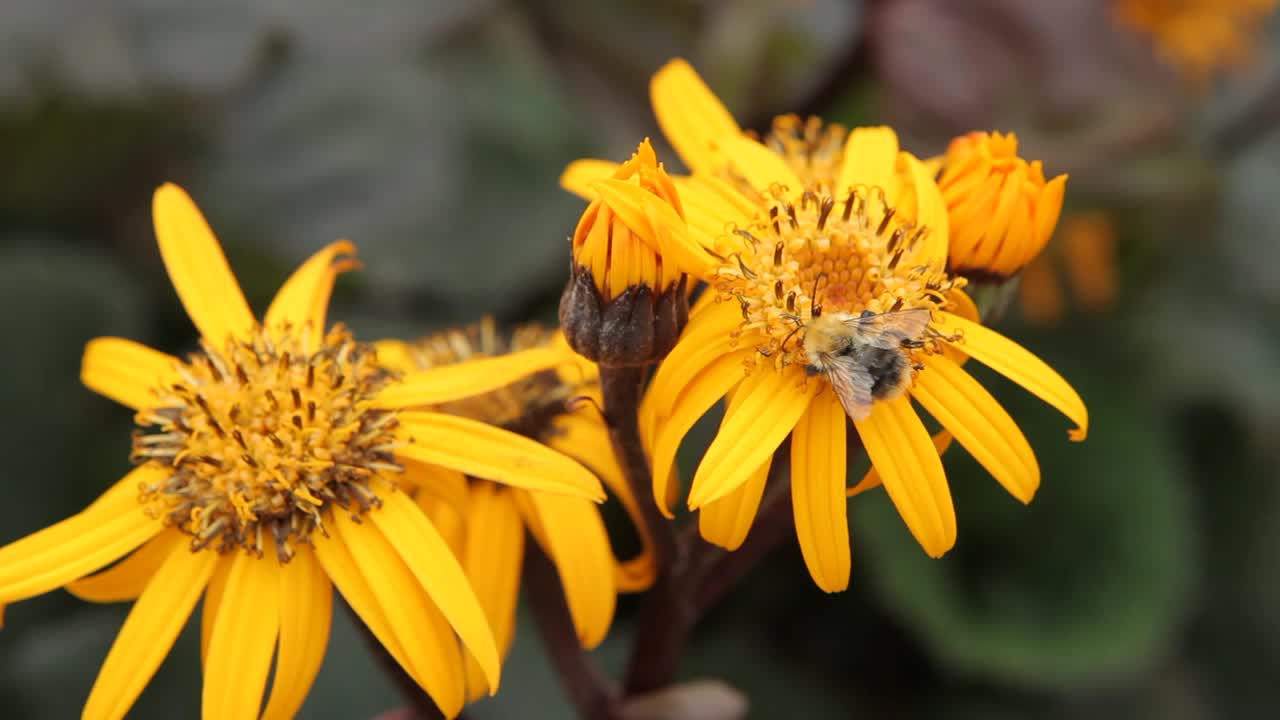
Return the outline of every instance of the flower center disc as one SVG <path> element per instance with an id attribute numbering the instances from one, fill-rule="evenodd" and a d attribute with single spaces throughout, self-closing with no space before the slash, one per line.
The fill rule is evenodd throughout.
<path id="1" fill-rule="evenodd" d="M 393 459 L 395 413 L 369 407 L 369 400 L 392 376 L 376 364 L 374 354 L 340 326 L 331 330 L 314 353 L 304 352 L 302 341 L 287 329 L 274 342 L 267 332 L 258 329 L 248 343 L 230 342 L 221 353 L 207 344 L 177 368 L 183 380 L 159 390 L 157 407 L 140 412 L 135 420 L 149 431 L 135 434 L 132 460 L 165 463 L 173 472 L 167 479 L 140 487 L 140 501 L 174 527 L 193 537 L 192 550 L 210 547 L 224 553 L 239 547 L 261 555 L 268 537 L 282 563 L 292 558 L 294 541 L 306 541 L 312 531 L 323 528 L 323 513 L 330 505 L 360 513 L 379 502 L 372 485 L 379 471 L 401 471 Z"/>
<path id="2" fill-rule="evenodd" d="M 775 187 L 763 197 L 764 212 L 750 225 L 723 239 L 718 250 L 728 260 L 718 269 L 714 286 L 722 299 L 735 299 L 742 307 L 743 321 L 734 336 L 741 342 L 755 345 L 761 355 L 771 358 L 779 369 L 795 362 L 807 363 L 802 347 L 806 325 L 818 314 L 834 312 L 857 314 L 867 310 L 878 313 L 915 308 L 939 309 L 946 301 L 946 292 L 963 285 L 963 280 L 949 278 L 940 266 L 917 257 L 929 230 L 902 219 L 887 203 L 882 189 L 858 187 L 838 199 L 823 191 L 806 191 L 797 201 L 787 200 L 783 188 Z"/>

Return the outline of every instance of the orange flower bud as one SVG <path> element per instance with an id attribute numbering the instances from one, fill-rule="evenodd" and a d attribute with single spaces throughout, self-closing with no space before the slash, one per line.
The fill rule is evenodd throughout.
<path id="1" fill-rule="evenodd" d="M 944 158 L 939 185 L 948 210 L 950 229 L 948 268 L 953 272 L 978 280 L 1002 281 L 1016 274 L 1041 252 L 1050 239 L 1061 211 L 1067 175 L 1060 175 L 1046 182 L 1041 162 L 1028 162 L 1017 155 L 1017 140 L 1014 134 L 973 132 L 953 140 Z"/>

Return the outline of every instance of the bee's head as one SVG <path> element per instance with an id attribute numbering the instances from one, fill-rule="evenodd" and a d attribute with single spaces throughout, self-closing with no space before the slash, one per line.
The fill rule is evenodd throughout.
<path id="1" fill-rule="evenodd" d="M 816 365 L 812 364 L 808 364 L 804 368 L 807 376 L 812 377 L 818 375 L 821 371 Z"/>

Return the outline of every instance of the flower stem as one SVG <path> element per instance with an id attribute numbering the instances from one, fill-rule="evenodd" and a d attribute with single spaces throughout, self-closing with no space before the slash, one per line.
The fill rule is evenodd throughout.
<path id="1" fill-rule="evenodd" d="M 536 541 L 531 538 L 526 544 L 524 571 L 525 592 L 545 649 L 572 703 L 582 718 L 612 720 L 620 717 L 620 700 L 618 690 L 611 680 L 596 666 L 591 657 L 581 646 L 560 583 L 556 569 Z"/>

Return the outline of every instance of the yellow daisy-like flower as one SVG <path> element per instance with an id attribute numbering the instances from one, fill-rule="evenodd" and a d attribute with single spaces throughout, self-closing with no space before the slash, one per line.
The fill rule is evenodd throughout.
<path id="1" fill-rule="evenodd" d="M 598 508 L 586 499 L 538 491 L 503 487 L 488 481 L 467 479 L 457 472 L 442 482 L 439 469 L 424 477 L 410 473 L 403 479 L 417 494 L 420 504 L 443 530 L 474 586 L 504 657 L 513 638 L 526 528 L 556 566 L 581 645 L 592 649 L 604 639 L 613 619 L 617 593 L 644 590 L 652 583 L 655 572 L 650 542 L 639 519 L 639 509 L 613 453 L 607 429 L 599 412 L 600 398 L 596 366 L 570 350 L 562 334 L 533 325 L 521 327 L 508 337 L 498 334 L 492 318 L 485 317 L 478 325 L 441 332 L 411 343 L 391 340 L 378 343 L 379 359 L 391 368 L 404 371 L 462 365 L 504 356 L 512 361 L 556 357 L 555 367 L 532 373 L 490 393 L 438 404 L 433 410 L 483 421 L 546 444 L 592 467 L 633 519 L 645 547 L 639 555 L 622 563 L 616 560 Z M 474 687 L 482 689 L 480 668 L 472 659 L 468 671 Z M 443 486 L 451 489 L 447 495 L 431 490 Z"/>
<path id="2" fill-rule="evenodd" d="M 650 88 L 655 112 L 667 138 L 693 172 L 689 178 L 674 178 L 688 219 L 690 239 L 724 258 L 705 278 L 713 290 L 693 308 L 684 334 L 655 374 L 642 407 L 641 429 L 653 454 L 655 499 L 668 513 L 676 449 L 696 421 L 725 396 L 729 401 L 720 429 L 697 468 L 688 497 L 689 506 L 715 516 L 700 523 L 705 538 L 728 547 L 740 542 L 756 513 L 774 451 L 791 436 L 791 492 L 798 537 L 808 569 L 821 589 L 834 592 L 848 586 L 850 559 L 846 506 L 847 416 L 826 374 L 816 372 L 808 350 L 809 330 L 819 311 L 826 314 L 927 310 L 930 320 L 919 337 L 897 349 L 904 359 L 902 382 L 893 388 L 874 388 L 868 414 L 852 422 L 878 476 L 905 522 L 929 555 L 939 557 L 953 545 L 957 531 L 952 501 L 936 446 L 911 401 L 916 400 L 1014 496 L 1029 502 L 1040 481 L 1035 456 L 1014 420 L 961 365 L 971 357 L 1002 373 L 1064 412 L 1078 427 L 1073 437 L 1084 438 L 1088 414 L 1081 399 L 1057 373 L 1029 352 L 979 323 L 959 280 L 947 274 L 948 214 L 941 194 L 926 164 L 899 149 L 895 133 L 887 128 L 854 129 L 783 116 L 763 142 L 747 136 L 688 64 L 676 59 L 656 73 Z M 565 185 L 586 192 L 599 162 L 570 168 Z"/>
<path id="3" fill-rule="evenodd" d="M 432 396 L 437 377 L 397 376 L 378 364 L 370 346 L 358 344 L 341 325 L 324 333 L 328 300 L 337 274 L 355 265 L 351 243 L 335 242 L 310 258 L 284 283 L 260 324 L 255 320 L 209 226 L 185 191 L 167 184 L 154 194 L 154 219 L 159 248 L 172 282 L 201 336 L 201 349 L 182 360 L 118 337 L 93 339 L 86 347 L 81 377 L 88 387 L 138 411 L 132 458 L 140 464 L 80 514 L 0 548 L 0 604 L 22 600 L 62 587 L 91 602 L 136 600 L 99 673 L 84 709 L 85 718 L 117 718 L 126 715 L 202 597 L 203 716 L 291 718 L 302 704 L 323 658 L 329 630 L 334 585 L 386 649 L 450 717 L 459 713 L 467 693 L 460 644 L 479 662 L 486 687 L 496 690 L 500 666 L 497 648 L 480 603 L 445 540 L 415 503 L 396 488 L 401 474 L 437 465 L 518 485 L 603 498 L 598 479 L 579 464 L 532 441 L 482 423 L 434 413 L 397 412 L 403 396 Z M 262 705 L 269 675 L 273 678 L 268 700 Z"/>
<path id="4" fill-rule="evenodd" d="M 1115 0 L 1113 14 L 1117 21 L 1135 32 L 1149 37 L 1161 57 L 1194 84 L 1201 85 L 1218 71 L 1238 68 L 1251 63 L 1263 38 L 1266 18 L 1276 9 L 1276 0 Z"/>
<path id="5" fill-rule="evenodd" d="M 1040 254 L 1051 238 L 1062 207 L 1067 175 L 1060 175 L 1046 182 L 1040 161 L 1029 162 L 1018 156 L 1016 135 L 1012 134 L 973 132 L 953 140 L 942 160 L 942 170 L 938 182 L 948 212 L 950 235 L 947 260 L 949 271 L 970 279 L 1000 282 L 1013 276 Z"/>

